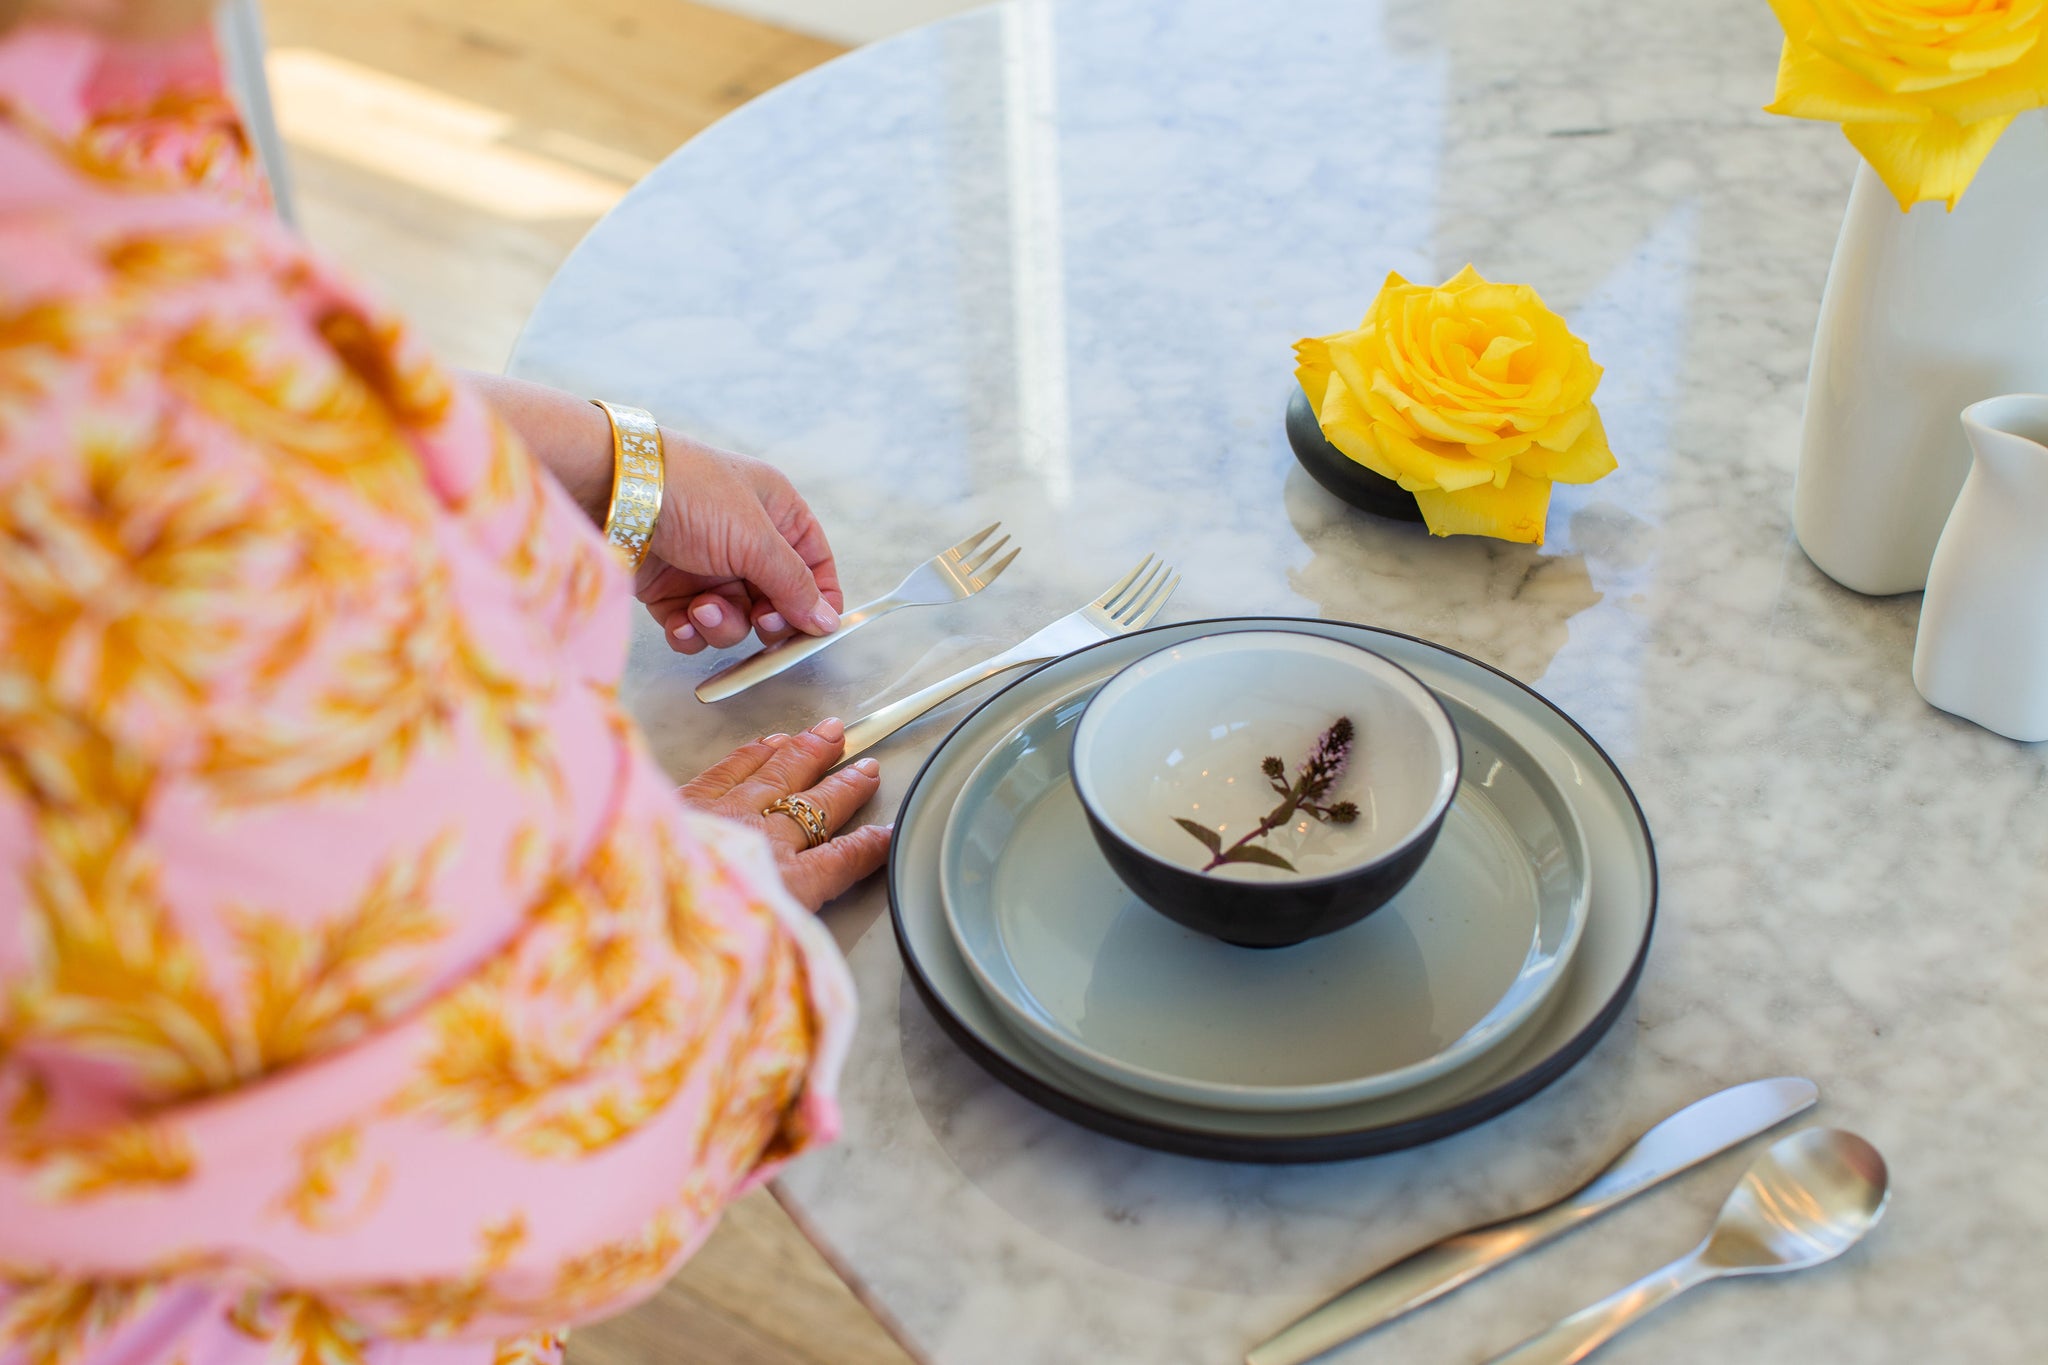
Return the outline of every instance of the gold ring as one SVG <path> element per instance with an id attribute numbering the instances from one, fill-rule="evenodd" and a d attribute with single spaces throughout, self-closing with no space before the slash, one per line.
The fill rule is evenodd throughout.
<path id="1" fill-rule="evenodd" d="M 793 794 L 779 798 L 764 808 L 763 815 L 784 814 L 794 820 L 804 832 L 808 849 L 814 849 L 830 839 L 830 829 L 823 811 L 804 796 Z"/>

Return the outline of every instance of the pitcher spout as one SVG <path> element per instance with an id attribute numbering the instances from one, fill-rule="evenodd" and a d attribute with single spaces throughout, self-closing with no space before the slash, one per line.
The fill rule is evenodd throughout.
<path id="1" fill-rule="evenodd" d="M 2048 494 L 2048 394 L 2012 394 L 1981 400 L 1962 410 L 1961 419 L 1977 462 L 1991 477 L 2017 495 L 2038 496 Z"/>

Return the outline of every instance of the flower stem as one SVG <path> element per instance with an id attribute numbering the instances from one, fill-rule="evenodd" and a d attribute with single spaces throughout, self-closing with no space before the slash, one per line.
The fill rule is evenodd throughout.
<path id="1" fill-rule="evenodd" d="M 1215 855 L 1210 863 L 1200 870 L 1207 872 L 1230 861 L 1230 855 L 1250 842 L 1263 837 L 1287 822 L 1292 817 L 1299 803 L 1299 795 L 1290 792 L 1286 800 L 1266 815 L 1256 827 L 1227 848 Z"/>

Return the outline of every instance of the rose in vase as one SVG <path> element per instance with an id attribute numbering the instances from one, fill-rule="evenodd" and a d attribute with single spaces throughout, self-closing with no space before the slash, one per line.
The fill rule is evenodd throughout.
<path id="1" fill-rule="evenodd" d="M 1952 209 L 2016 112 L 2048 104 L 2048 0 L 1770 0 L 1786 35 L 1770 113 L 1841 123 L 1845 134 L 1906 210 L 1920 201 L 1942 201 Z"/>

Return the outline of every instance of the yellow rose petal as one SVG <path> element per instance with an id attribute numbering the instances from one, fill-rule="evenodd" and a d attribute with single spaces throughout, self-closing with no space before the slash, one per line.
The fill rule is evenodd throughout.
<path id="1" fill-rule="evenodd" d="M 1340 381 L 1328 385 L 1324 405 L 1318 411 L 1319 424 L 1326 439 L 1349 459 L 1390 480 L 1399 479 L 1398 471 L 1383 459 L 1373 433 L 1374 423 L 1347 386 Z"/>
<path id="2" fill-rule="evenodd" d="M 1789 39 L 1804 42 L 1816 31 L 1824 31 L 1818 17 L 1815 13 L 1812 0 L 1767 0 Z"/>
<path id="3" fill-rule="evenodd" d="M 1319 338 L 1305 338 L 1294 344 L 1297 361 L 1296 376 L 1313 410 L 1320 412 L 1332 371 L 1328 342 Z"/>
<path id="4" fill-rule="evenodd" d="M 1472 368 L 1478 376 L 1491 381 L 1510 381 L 1509 367 L 1515 355 L 1533 344 L 1530 340 L 1495 335 Z"/>
<path id="5" fill-rule="evenodd" d="M 1968 78 L 1969 73 L 1955 71 L 1952 61 L 1958 35 L 1931 15 L 1899 9 L 1880 14 L 1856 0 L 1815 0 L 1813 11 L 1821 23 L 1805 33 L 1804 40 L 1867 81 L 1895 95 L 1914 95 Z"/>
<path id="6" fill-rule="evenodd" d="M 2010 115 L 1963 126 L 1940 116 L 1923 125 L 1861 123 L 1844 125 L 1844 133 L 1894 194 L 1903 211 L 1922 201 L 1943 201 L 1951 211 L 2010 120 Z"/>
<path id="7" fill-rule="evenodd" d="M 1372 329 L 1385 320 L 1385 310 L 1395 305 L 1404 291 L 1410 287 L 1408 281 L 1397 272 L 1390 271 L 1383 281 L 1381 288 L 1360 327 L 1361 332 Z"/>
<path id="8" fill-rule="evenodd" d="M 1588 425 L 1597 420 L 1597 414 L 1589 403 L 1560 415 L 1533 436 L 1534 442 L 1553 452 L 1568 450 L 1579 438 Z"/>
<path id="9" fill-rule="evenodd" d="M 1331 338 L 1328 355 L 1338 378 L 1362 399 L 1374 391 L 1374 378 L 1383 360 L 1376 333 L 1362 328 L 1359 332 Z"/>
<path id="10" fill-rule="evenodd" d="M 1552 481 L 1581 484 L 1594 482 L 1616 469 L 1617 463 L 1608 445 L 1603 423 L 1590 405 L 1584 410 L 1589 419 L 1569 446 L 1560 451 L 1538 445 L 1515 459 L 1515 468 L 1525 474 Z"/>
<path id="11" fill-rule="evenodd" d="M 1409 439 L 1417 439 L 1421 435 L 1407 421 L 1394 406 L 1378 395 L 1369 393 L 1363 397 L 1363 403 L 1375 422 L 1388 426 Z"/>
<path id="12" fill-rule="evenodd" d="M 1374 426 L 1373 433 L 1385 463 L 1395 470 L 1395 477 L 1404 489 L 1413 492 L 1427 488 L 1460 489 L 1490 482 L 1496 477 L 1493 464 L 1471 457 L 1462 446 L 1441 446 L 1433 442 L 1414 440 L 1385 425 Z"/>
<path id="13" fill-rule="evenodd" d="M 1810 45 L 1786 41 L 1781 54 L 1774 100 L 1764 107 L 1766 112 L 1821 121 L 1864 121 L 1922 123 L 1933 117 L 1928 109 L 1905 102 L 1862 78 Z"/>
<path id="14" fill-rule="evenodd" d="M 1534 438 L 1527 436 L 1514 436 L 1487 443 L 1475 443 L 1468 446 L 1468 451 L 1475 457 L 1497 466 L 1523 455 L 1534 443 Z"/>
<path id="15" fill-rule="evenodd" d="M 1373 376 L 1370 391 L 1395 407 L 1422 436 L 1450 443 L 1462 443 L 1493 440 L 1495 433 L 1487 428 L 1455 420 L 1454 415 L 1431 407 L 1402 392 L 1388 375 L 1381 373 Z"/>
<path id="16" fill-rule="evenodd" d="M 1932 108 L 1965 125 L 2048 104 L 2048 33 L 2019 61 L 1929 98 Z"/>
<path id="17" fill-rule="evenodd" d="M 1515 471 L 1502 489 L 1489 483 L 1460 491 L 1420 490 L 1415 495 L 1430 533 L 1441 536 L 1464 534 L 1482 535 L 1519 543 L 1543 544 L 1551 483 Z"/>

